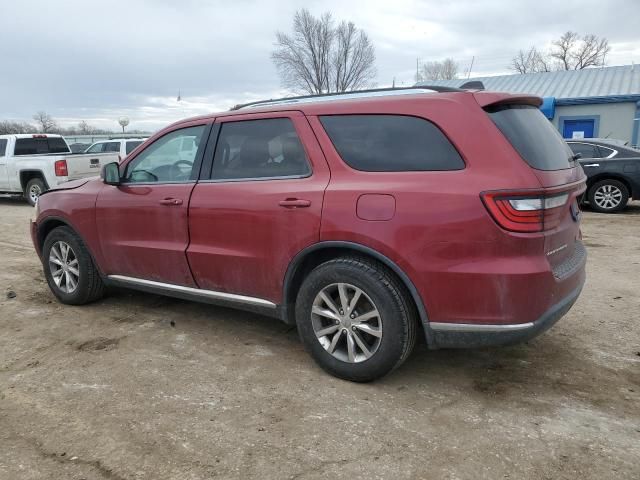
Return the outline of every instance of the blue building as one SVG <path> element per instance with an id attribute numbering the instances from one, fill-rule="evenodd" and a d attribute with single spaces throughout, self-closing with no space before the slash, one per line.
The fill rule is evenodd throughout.
<path id="1" fill-rule="evenodd" d="M 541 109 L 565 138 L 578 138 L 605 137 L 623 140 L 637 146 L 640 142 L 640 66 L 629 65 L 578 70 L 520 74 L 462 79 L 419 82 L 417 86 L 430 84 L 457 87 L 470 80 L 481 80 L 487 90 L 515 93 L 528 93 L 543 97 L 544 103 Z"/>

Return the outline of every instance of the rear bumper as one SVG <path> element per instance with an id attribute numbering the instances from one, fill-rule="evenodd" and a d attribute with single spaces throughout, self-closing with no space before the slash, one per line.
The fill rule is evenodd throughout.
<path id="1" fill-rule="evenodd" d="M 579 296 L 584 285 L 585 277 L 583 268 L 578 287 L 550 308 L 535 321 L 526 323 L 497 325 L 479 324 L 429 323 L 429 328 L 433 345 L 437 348 L 471 348 L 517 344 L 527 341 L 541 334 L 550 328 L 569 311 Z"/>

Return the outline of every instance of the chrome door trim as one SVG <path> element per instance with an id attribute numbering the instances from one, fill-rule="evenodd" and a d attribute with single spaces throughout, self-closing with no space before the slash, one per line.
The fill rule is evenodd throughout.
<path id="1" fill-rule="evenodd" d="M 227 301 L 269 308 L 276 308 L 276 304 L 267 300 L 259 298 L 241 295 L 195 288 L 159 282 L 137 278 L 119 275 L 108 275 L 107 278 L 114 281 L 134 285 L 153 288 L 162 291 L 174 292 L 186 294 L 195 297 L 201 297 L 216 300 Z"/>

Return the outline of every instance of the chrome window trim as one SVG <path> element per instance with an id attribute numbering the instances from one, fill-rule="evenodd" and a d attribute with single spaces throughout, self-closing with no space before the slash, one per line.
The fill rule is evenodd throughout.
<path id="1" fill-rule="evenodd" d="M 592 143 L 570 140 L 572 141 L 567 141 L 568 144 L 579 144 L 586 145 L 600 149 L 604 149 L 612 151 L 612 152 L 609 156 L 605 157 L 599 157 L 602 159 L 609 159 L 615 157 L 619 152 L 616 150 L 610 147 L 600 145 Z M 587 158 L 595 158 L 593 157 L 584 157 Z"/>
<path id="2" fill-rule="evenodd" d="M 312 177 L 312 173 L 305 175 L 274 176 L 268 177 L 251 177 L 232 179 L 211 179 L 201 180 L 197 183 L 231 183 L 255 181 L 283 180 L 294 179 L 303 179 Z"/>
<path id="3" fill-rule="evenodd" d="M 272 308 L 276 308 L 276 304 L 270 301 L 260 298 L 209 290 L 195 288 L 171 284 L 121 275 L 108 275 L 107 279 L 128 284 L 155 288 L 159 290 L 163 290 L 188 294 L 196 297 L 200 297 L 246 304 L 251 305 Z"/>

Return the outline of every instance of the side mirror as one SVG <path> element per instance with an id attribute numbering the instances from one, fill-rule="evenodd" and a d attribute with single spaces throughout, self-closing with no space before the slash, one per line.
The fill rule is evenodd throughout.
<path id="1" fill-rule="evenodd" d="M 101 176 L 105 184 L 117 186 L 120 185 L 120 177 L 119 166 L 118 162 L 111 162 L 103 166 L 101 172 Z"/>

